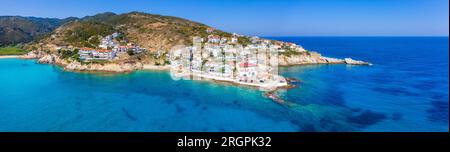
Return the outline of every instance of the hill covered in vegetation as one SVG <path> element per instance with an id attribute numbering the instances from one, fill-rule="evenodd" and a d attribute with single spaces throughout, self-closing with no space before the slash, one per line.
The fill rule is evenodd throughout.
<path id="1" fill-rule="evenodd" d="M 89 16 L 66 23 L 53 31 L 40 41 L 41 43 L 67 46 L 70 45 L 78 47 L 94 47 L 98 45 L 100 38 L 115 32 L 123 33 L 123 39 L 137 44 L 151 51 L 161 50 L 166 51 L 176 45 L 191 45 L 193 36 L 208 37 L 206 36 L 212 33 L 207 33 L 207 29 L 211 27 L 206 25 L 177 17 L 149 14 L 138 12 L 132 12 L 124 14 L 103 13 L 92 16 Z M 212 34 L 224 36 L 230 36 L 232 34 L 218 30 L 213 30 Z"/>
<path id="2" fill-rule="evenodd" d="M 0 16 L 0 45 L 13 45 L 21 43 L 26 43 L 40 38 L 52 31 L 64 23 L 74 20 L 74 18 L 61 19 L 51 18 L 24 17 L 18 16 Z"/>

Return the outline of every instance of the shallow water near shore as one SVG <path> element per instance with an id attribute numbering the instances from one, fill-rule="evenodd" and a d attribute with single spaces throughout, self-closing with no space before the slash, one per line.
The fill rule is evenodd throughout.
<path id="1" fill-rule="evenodd" d="M 448 38 L 372 38 L 290 37 L 276 39 L 294 42 L 302 45 L 307 49 L 316 50 L 327 56 L 340 58 L 347 57 L 372 62 L 375 66 L 319 65 L 285 67 L 279 68 L 282 75 L 299 79 L 298 88 L 278 91 L 279 95 L 295 105 L 280 105 L 265 97 L 261 91 L 251 88 L 207 81 L 172 80 L 169 73 L 165 71 L 141 71 L 125 74 L 94 74 L 67 72 L 56 66 L 37 64 L 34 60 L 0 59 L 0 131 L 124 131 L 128 132 L 139 131 L 268 131 L 283 132 L 290 131 L 448 131 Z"/>

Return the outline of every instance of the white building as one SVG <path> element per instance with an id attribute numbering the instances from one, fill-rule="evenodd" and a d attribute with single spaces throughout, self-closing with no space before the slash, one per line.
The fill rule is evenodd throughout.
<path id="1" fill-rule="evenodd" d="M 246 61 L 239 63 L 237 67 L 237 72 L 239 73 L 238 77 L 238 81 L 242 82 L 253 83 L 257 82 L 257 65 L 255 64 L 250 63 Z"/>
<path id="2" fill-rule="evenodd" d="M 221 40 L 220 36 L 209 35 L 208 38 L 208 43 L 220 43 L 221 41 Z"/>
<path id="3" fill-rule="evenodd" d="M 111 60 L 115 58 L 116 57 L 116 53 L 114 51 L 110 50 L 98 50 L 90 48 L 81 48 L 78 52 L 79 55 L 81 60 Z"/>
<path id="4" fill-rule="evenodd" d="M 92 52 L 92 55 L 93 59 L 102 60 L 110 60 L 114 59 L 116 54 L 111 50 L 96 50 Z"/>
<path id="5" fill-rule="evenodd" d="M 238 43 L 238 38 L 236 37 L 232 37 L 231 39 L 231 43 Z"/>
<path id="6" fill-rule="evenodd" d="M 80 59 L 83 60 L 87 60 L 92 59 L 92 52 L 96 51 L 94 50 L 96 49 L 89 48 L 85 48 L 87 47 L 79 49 L 78 54 L 80 55 Z"/>

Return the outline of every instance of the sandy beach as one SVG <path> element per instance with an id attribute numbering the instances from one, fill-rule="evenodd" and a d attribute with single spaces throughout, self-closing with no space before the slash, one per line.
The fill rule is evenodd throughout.
<path id="1" fill-rule="evenodd" d="M 146 64 L 143 65 L 143 70 L 159 70 L 163 71 L 170 70 L 170 66 L 158 66 Z"/>
<path id="2" fill-rule="evenodd" d="M 19 58 L 21 56 L 15 55 L 2 55 L 1 54 L 0 59 L 16 58 Z"/>

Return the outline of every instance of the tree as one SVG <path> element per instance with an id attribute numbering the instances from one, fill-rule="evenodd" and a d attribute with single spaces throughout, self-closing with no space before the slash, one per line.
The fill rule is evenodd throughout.
<path id="1" fill-rule="evenodd" d="M 133 56 L 134 54 L 135 53 L 131 50 L 128 50 L 127 53 L 129 56 Z"/>

